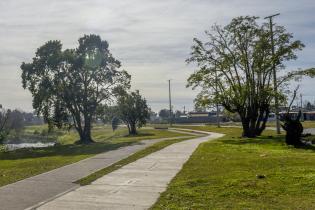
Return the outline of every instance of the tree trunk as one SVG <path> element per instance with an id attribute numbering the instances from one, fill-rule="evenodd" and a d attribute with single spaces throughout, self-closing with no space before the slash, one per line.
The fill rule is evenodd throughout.
<path id="1" fill-rule="evenodd" d="M 136 135 L 137 134 L 136 125 L 135 123 L 130 123 L 129 126 L 130 130 L 129 128 L 129 134 L 132 135 Z"/>
<path id="2" fill-rule="evenodd" d="M 268 119 L 270 111 L 269 112 L 269 107 L 266 108 L 261 110 L 259 115 L 258 120 L 256 127 L 256 132 L 257 136 L 260 136 L 265 129 L 266 127 L 266 123 Z"/>
<path id="3" fill-rule="evenodd" d="M 83 132 L 80 134 L 80 139 L 79 143 L 86 144 L 92 143 L 95 141 L 93 141 L 91 136 L 91 132 L 85 132 L 87 131 Z"/>
<path id="4" fill-rule="evenodd" d="M 84 123 L 84 128 L 78 129 L 77 128 L 80 138 L 79 143 L 86 144 L 92 143 L 94 142 L 91 136 L 91 120 L 88 118 L 87 118 Z"/>
<path id="5" fill-rule="evenodd" d="M 256 119 L 253 115 L 253 117 L 247 117 L 241 118 L 242 122 L 243 131 L 242 135 L 243 137 L 254 138 L 257 136 L 256 127 L 257 117 Z"/>
<path id="6" fill-rule="evenodd" d="M 240 114 L 243 128 L 243 135 L 241 136 L 246 137 L 253 138 L 261 135 L 261 134 L 264 130 L 266 127 L 266 123 L 268 119 L 269 111 L 269 107 L 260 107 L 259 110 L 255 109 L 249 110 L 246 112 L 246 117 L 243 113 L 243 115 Z"/>
<path id="7" fill-rule="evenodd" d="M 242 119 L 242 121 L 243 131 L 242 136 L 245 137 L 251 138 L 256 137 L 255 128 L 254 130 L 250 124 L 251 121 L 248 119 Z"/>

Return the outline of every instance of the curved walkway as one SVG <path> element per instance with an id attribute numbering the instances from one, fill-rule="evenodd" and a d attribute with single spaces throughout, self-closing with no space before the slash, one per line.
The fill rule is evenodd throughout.
<path id="1" fill-rule="evenodd" d="M 111 173 L 106 175 L 95 181 L 90 185 L 80 187 L 58 197 L 44 204 L 39 205 L 33 208 L 46 210 L 61 209 L 69 210 L 70 209 L 76 210 L 85 209 L 93 210 L 94 209 L 129 209 L 148 209 L 156 202 L 161 192 L 165 191 L 168 184 L 172 179 L 181 169 L 183 165 L 189 158 L 200 143 L 215 139 L 223 136 L 223 134 L 205 132 L 201 132 L 209 135 L 197 138 L 173 144 L 163 149 L 149 155 L 125 166 Z M 186 131 L 192 131 L 187 128 Z"/>
<path id="2" fill-rule="evenodd" d="M 120 160 L 129 156 L 134 153 L 154 144 L 161 141 L 182 138 L 187 138 L 187 136 L 183 136 L 181 137 L 164 138 L 151 140 L 144 140 L 131 145 L 114 150 L 105 152 L 69 165 L 64 166 L 45 173 L 22 180 L 2 187 L 0 187 L 0 210 L 17 210 L 24 209 L 42 202 L 44 202 L 62 193 L 70 191 L 79 187 L 79 185 L 74 183 L 73 182 L 89 175 L 103 168 L 105 168 Z"/>

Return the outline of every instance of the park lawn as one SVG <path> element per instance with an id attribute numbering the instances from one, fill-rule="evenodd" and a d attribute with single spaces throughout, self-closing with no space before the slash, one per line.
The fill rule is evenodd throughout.
<path id="1" fill-rule="evenodd" d="M 315 121 L 304 121 L 302 122 L 301 122 L 303 126 L 305 129 L 308 128 L 315 128 Z M 276 122 L 268 122 L 267 125 L 269 127 L 274 127 L 276 126 Z"/>
<path id="2" fill-rule="evenodd" d="M 303 126 L 305 129 L 310 128 L 315 128 L 315 121 L 304 121 L 302 122 L 301 122 Z M 227 126 L 241 126 L 241 122 L 223 122 L 222 125 Z M 270 122 L 267 122 L 266 125 L 268 127 L 276 127 L 276 122 L 274 121 Z M 209 123 L 209 125 L 216 125 L 216 123 Z"/>
<path id="3" fill-rule="evenodd" d="M 283 136 L 277 136 L 271 131 L 266 131 L 264 135 L 255 139 L 243 139 L 239 137 L 241 133 L 241 129 L 237 128 L 216 128 L 212 126 L 205 126 L 195 127 L 190 128 L 223 133 L 227 133 L 225 136 L 217 140 L 204 143 L 200 145 L 173 180 L 152 209 L 315 209 L 315 155 L 314 148 L 302 149 L 293 148 L 285 145 Z M 266 178 L 258 178 L 257 175 L 262 175 Z"/>
<path id="4" fill-rule="evenodd" d="M 112 150 L 135 143 L 141 140 L 183 136 L 183 134 L 176 133 L 165 130 L 144 129 L 140 129 L 138 135 L 133 136 L 129 136 L 126 128 L 120 128 L 114 132 L 110 130 L 110 128 L 102 126 L 93 127 L 92 133 L 93 139 L 97 142 L 89 145 L 80 145 L 74 143 L 79 139 L 75 131 L 63 132 L 58 136 L 57 136 L 59 144 L 53 147 L 30 149 L 24 149 L 8 152 L 0 151 L 0 187 L 50 170 L 67 165 L 92 156 L 102 152 Z M 27 132 L 34 132 L 30 130 L 43 128 L 43 126 L 34 128 L 33 127 Z"/>

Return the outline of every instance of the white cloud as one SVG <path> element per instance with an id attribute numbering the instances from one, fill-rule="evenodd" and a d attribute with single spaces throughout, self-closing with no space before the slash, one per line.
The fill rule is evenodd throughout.
<path id="1" fill-rule="evenodd" d="M 66 48 L 75 47 L 77 43 L 77 39 L 84 34 L 96 33 L 108 40 L 114 55 L 122 61 L 123 67 L 132 74 L 133 89 L 138 89 L 145 95 L 152 107 L 156 110 L 167 106 L 167 79 L 171 78 L 173 85 L 173 100 L 175 107 L 179 109 L 185 105 L 192 109 L 195 92 L 185 88 L 186 79 L 193 70 L 193 66 L 186 66 L 185 61 L 189 52 L 193 37 L 203 37 L 202 32 L 215 23 L 224 25 L 233 17 L 241 15 L 251 15 L 266 16 L 280 11 L 281 16 L 276 19 L 277 23 L 284 25 L 290 32 L 294 32 L 295 37 L 302 40 L 306 45 L 305 50 L 299 54 L 300 60 L 288 63 L 288 68 L 306 67 L 315 66 L 313 41 L 315 36 L 315 14 L 315 4 L 313 0 L 290 1 L 280 0 L 269 1 L 253 0 L 120 0 L 115 1 L 105 0 L 27 0 L 2 0 L 0 4 L 0 103 L 12 107 L 19 107 L 27 110 L 31 110 L 31 97 L 29 93 L 22 89 L 19 67 L 22 61 L 28 61 L 32 58 L 37 47 L 51 39 L 60 39 Z M 305 82 L 302 90 L 312 95 L 312 82 Z"/>

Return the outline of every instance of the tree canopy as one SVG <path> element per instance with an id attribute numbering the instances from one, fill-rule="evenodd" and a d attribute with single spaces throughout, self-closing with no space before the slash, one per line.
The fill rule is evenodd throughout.
<path id="1" fill-rule="evenodd" d="M 45 120 L 52 126 L 55 125 L 59 127 L 65 125 L 73 124 L 80 136 L 81 142 L 86 143 L 92 142 L 91 133 L 91 123 L 99 105 L 112 100 L 116 88 L 130 88 L 130 75 L 124 70 L 119 70 L 121 65 L 119 61 L 113 57 L 109 50 L 108 41 L 102 40 L 100 36 L 91 34 L 93 35 L 85 35 L 78 40 L 79 46 L 74 49 L 67 49 L 63 50 L 61 42 L 56 40 L 50 41 L 38 48 L 33 59 L 30 63 L 23 62 L 21 66 L 22 74 L 23 87 L 31 92 L 33 97 L 33 107 L 38 113 L 43 115 Z"/>
<path id="2" fill-rule="evenodd" d="M 239 114 L 242 122 L 243 130 L 243 135 L 249 137 L 254 137 L 260 134 L 265 129 L 265 125 L 272 107 L 273 98 L 276 94 L 280 99 L 284 99 L 283 89 L 285 88 L 286 83 L 296 76 L 301 75 L 314 76 L 314 69 L 300 70 L 292 71 L 287 73 L 283 72 L 277 83 L 279 92 L 275 92 L 272 82 L 273 76 L 273 64 L 278 72 L 285 69 L 284 62 L 297 59 L 296 53 L 304 47 L 303 43 L 298 40 L 293 40 L 292 34 L 287 32 L 283 26 L 274 25 L 274 36 L 275 52 L 272 56 L 271 35 L 268 23 L 258 24 L 257 21 L 258 17 L 251 17 L 247 16 L 234 18 L 229 24 L 223 27 L 218 25 L 212 26 L 211 30 L 206 32 L 207 41 L 203 42 L 195 37 L 190 58 L 186 60 L 189 63 L 193 62 L 197 64 L 197 70 L 188 78 L 188 85 L 194 88 L 199 87 L 201 90 L 196 99 L 196 103 L 200 106 L 206 107 L 210 105 L 221 104 L 224 108 L 230 112 Z"/>
<path id="3" fill-rule="evenodd" d="M 124 94 L 120 94 L 118 97 L 117 104 L 117 114 L 118 118 L 124 122 L 127 126 L 130 134 L 134 135 L 137 134 L 137 127 L 141 127 L 146 124 L 147 120 L 150 116 L 150 110 L 147 104 L 146 99 L 141 96 L 138 90 L 137 91 L 128 93 L 126 91 Z"/>

